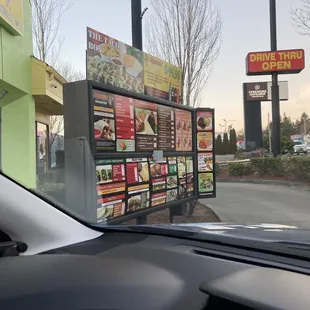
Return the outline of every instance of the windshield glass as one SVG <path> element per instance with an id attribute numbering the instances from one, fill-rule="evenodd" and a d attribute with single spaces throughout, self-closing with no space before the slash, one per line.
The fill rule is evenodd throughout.
<path id="1" fill-rule="evenodd" d="M 310 47 L 310 1 L 290 0 L 270 1 L 256 1 L 254 12 L 252 1 L 239 0 L 237 9 L 235 1 L 219 0 L 143 0 L 141 6 L 122 0 L 107 1 L 85 0 L 45 1 L 0 1 L 1 52 L 0 97 L 1 125 L 0 132 L 1 171 L 10 178 L 77 219 L 90 224 L 115 225 L 190 223 L 274 224 L 310 228 L 309 200 L 310 158 L 307 147 L 310 143 L 310 106 L 309 57 L 305 57 Z"/>

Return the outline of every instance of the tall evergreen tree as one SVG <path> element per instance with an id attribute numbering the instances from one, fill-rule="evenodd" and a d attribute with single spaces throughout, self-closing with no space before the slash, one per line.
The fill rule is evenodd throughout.
<path id="1" fill-rule="evenodd" d="M 230 152 L 231 154 L 235 154 L 237 150 L 237 140 L 236 133 L 235 129 L 231 129 L 230 132 Z"/>
<path id="2" fill-rule="evenodd" d="M 223 154 L 228 154 L 229 152 L 229 141 L 227 132 L 224 133 L 223 142 Z"/>
<path id="3" fill-rule="evenodd" d="M 221 155 L 223 152 L 222 139 L 220 134 L 219 134 L 216 139 L 215 146 L 215 151 L 216 155 Z"/>

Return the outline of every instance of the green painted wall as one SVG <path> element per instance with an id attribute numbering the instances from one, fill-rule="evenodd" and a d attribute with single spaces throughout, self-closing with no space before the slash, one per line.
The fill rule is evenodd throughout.
<path id="1" fill-rule="evenodd" d="M 32 44 L 31 6 L 29 0 L 24 0 L 24 36 L 13 36 L 0 26 L 0 80 L 0 90 L 8 84 L 12 86 L 11 91 L 14 96 L 10 97 L 5 97 L 0 102 L 2 107 L 1 116 L 2 120 L 1 129 L 1 167 L 3 172 L 14 179 L 27 187 L 35 188 L 36 184 L 36 159 L 35 104 L 32 95 L 32 76 L 31 57 L 33 49 Z M 4 100 L 11 97 L 13 101 L 9 102 Z"/>

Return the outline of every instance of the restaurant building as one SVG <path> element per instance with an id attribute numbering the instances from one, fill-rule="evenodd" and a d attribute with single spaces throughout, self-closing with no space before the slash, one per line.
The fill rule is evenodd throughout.
<path id="1" fill-rule="evenodd" d="M 63 114 L 62 99 L 62 85 L 66 82 L 53 68 L 33 57 L 31 5 L 29 0 L 18 0 L 12 1 L 0 0 L 0 100 L 1 122 L 0 134 L 1 150 L 1 170 L 8 175 L 22 184 L 30 188 L 36 188 L 36 175 L 38 171 L 46 171 L 49 167 L 49 145 L 48 140 L 50 115 L 58 115 Z"/>

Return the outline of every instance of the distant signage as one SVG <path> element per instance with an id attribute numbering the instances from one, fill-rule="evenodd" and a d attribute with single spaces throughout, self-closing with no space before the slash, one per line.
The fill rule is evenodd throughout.
<path id="1" fill-rule="evenodd" d="M 246 89 L 246 100 L 249 101 L 271 101 L 272 99 L 271 84 L 273 83 L 269 82 L 255 82 L 251 83 L 245 83 Z M 286 81 L 279 81 L 279 86 L 280 100 L 283 101 L 288 100 L 288 82 Z"/>
<path id="2" fill-rule="evenodd" d="M 116 87 L 137 93 L 156 97 L 176 103 L 180 103 L 181 99 L 182 75 L 182 69 L 149 54 L 143 52 L 133 47 L 90 28 L 87 28 L 87 79 L 95 81 L 112 87 Z"/>
<path id="3" fill-rule="evenodd" d="M 4 26 L 8 31 L 15 35 L 22 35 L 24 31 L 23 9 L 23 0 L 0 0 L 0 24 Z"/>
<path id="4" fill-rule="evenodd" d="M 247 75 L 265 75 L 270 74 L 273 72 L 277 72 L 280 74 L 289 74 L 298 73 L 302 71 L 305 67 L 305 54 L 303 49 L 296 49 L 294 50 L 286 50 L 262 52 L 252 52 L 248 53 L 246 60 L 247 68 Z"/>

